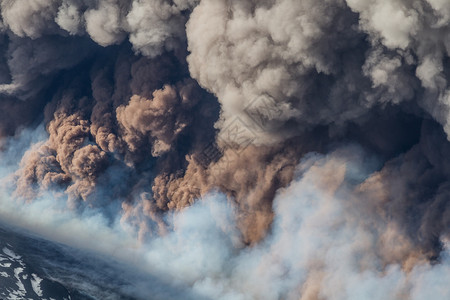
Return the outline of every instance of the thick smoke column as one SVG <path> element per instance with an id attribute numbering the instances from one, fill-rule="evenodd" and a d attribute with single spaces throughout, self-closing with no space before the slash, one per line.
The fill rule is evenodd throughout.
<path id="1" fill-rule="evenodd" d="M 445 299 L 450 292 L 441 279 L 449 276 L 450 208 L 450 115 L 448 78 L 450 74 L 450 5 L 444 1 L 288 0 L 179 0 L 169 1 L 69 0 L 5 1 L 1 1 L 0 62 L 0 135 L 2 159 L 2 201 L 8 201 L 2 213 L 14 224 L 14 205 L 22 210 L 34 212 L 41 202 L 48 212 L 48 224 L 41 224 L 42 235 L 67 243 L 62 232 L 50 233 L 55 207 L 61 208 L 79 229 L 91 223 L 93 213 L 103 221 L 93 231 L 114 241 L 126 238 L 140 244 L 138 254 L 146 269 L 186 285 L 193 293 L 216 299 L 358 299 L 362 297 L 378 299 Z M 30 227 L 33 213 L 24 213 L 15 223 Z M 39 139 L 29 136 L 44 129 Z M 113 254 L 122 260 L 128 255 Z"/>

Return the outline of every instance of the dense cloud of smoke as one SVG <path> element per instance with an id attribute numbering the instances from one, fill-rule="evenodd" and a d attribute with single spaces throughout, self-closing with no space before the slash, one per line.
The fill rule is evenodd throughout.
<path id="1" fill-rule="evenodd" d="M 44 236 L 75 246 L 109 255 L 129 266 L 115 266 L 127 275 L 133 267 L 140 276 L 131 276 L 133 280 L 122 283 L 121 293 L 144 299 L 150 294 L 159 297 L 196 299 L 298 299 L 441 299 L 450 296 L 446 281 L 450 273 L 450 265 L 448 248 L 449 232 L 441 232 L 443 245 L 439 262 L 429 262 L 429 253 L 417 247 L 416 235 L 408 234 L 401 218 L 392 218 L 392 213 L 402 211 L 401 205 L 387 207 L 380 172 L 373 172 L 380 162 L 356 146 L 346 146 L 325 156 L 315 153 L 307 154 L 296 167 L 293 181 L 286 188 L 279 191 L 274 201 L 274 219 L 271 231 L 260 243 L 250 248 L 244 245 L 239 227 L 239 206 L 229 202 L 225 194 L 211 193 L 183 211 L 167 215 L 166 223 L 171 229 L 161 236 L 154 237 L 137 247 L 132 228 L 115 223 L 111 226 L 99 210 L 77 214 L 68 210 L 61 214 L 60 208 L 65 205 L 49 195 L 17 210 L 17 206 L 10 202 L 8 197 L 2 197 L 1 215 L 3 220 L 29 228 L 38 228 Z M 95 263 L 82 276 L 96 278 L 102 274 Z M 174 286 L 164 285 L 168 277 Z M 363 193 L 370 193 L 372 197 L 363 197 Z M 98 242 L 92 244 L 93 236 Z M 160 290 L 163 285 L 168 291 Z"/>
<path id="2" fill-rule="evenodd" d="M 262 243 L 250 249 L 243 247 L 239 231 L 236 226 L 238 208 L 227 203 L 223 196 L 217 195 L 208 198 L 174 217 L 174 231 L 150 243 L 147 259 L 152 268 L 171 273 L 177 279 L 189 282 L 197 292 L 213 299 L 375 299 L 421 299 L 446 297 L 449 292 L 444 279 L 449 275 L 448 247 L 443 253 L 441 264 L 430 265 L 424 252 L 418 251 L 412 238 L 405 235 L 396 220 L 386 216 L 384 209 L 374 210 L 372 206 L 378 206 L 376 199 L 366 199 L 360 196 L 360 192 L 375 175 L 366 178 L 373 170 L 367 166 L 376 166 L 376 162 L 357 147 L 348 147 L 337 150 L 326 157 L 312 152 L 298 165 L 294 181 L 275 198 L 273 227 L 271 232 Z M 445 236 L 448 246 L 448 231 Z"/>
<path id="3" fill-rule="evenodd" d="M 189 11 L 199 2 L 195 0 L 184 0 L 170 1 L 160 0 L 151 2 L 138 0 L 127 0 L 123 1 L 111 0 L 90 1 L 78 0 L 40 0 L 30 4 L 25 1 L 2 1 L 1 5 L 2 25 L 3 29 L 9 29 L 15 36 L 37 39 L 50 34 L 65 36 L 71 35 L 78 36 L 88 35 L 93 41 L 102 46 L 107 46 L 121 43 L 127 37 L 135 50 L 147 56 L 155 57 L 165 51 L 177 48 L 179 43 L 185 40 L 184 24 L 187 19 Z"/>
<path id="4" fill-rule="evenodd" d="M 235 1 L 225 2 L 203 1 L 195 8 L 187 25 L 188 47 L 191 53 L 188 58 L 191 74 L 204 87 L 214 93 L 222 104 L 222 121 L 225 125 L 238 115 L 245 123 L 258 129 L 256 118 L 265 120 L 262 133 L 257 136 L 256 142 L 270 144 L 288 136 L 297 135 L 298 131 L 320 125 L 342 126 L 345 122 L 369 113 L 376 106 L 414 101 L 447 129 L 448 108 L 447 104 L 446 59 L 448 55 L 447 24 L 438 2 L 414 1 L 328 1 L 324 2 L 280 0 L 254 3 Z"/>
<path id="5" fill-rule="evenodd" d="M 253 1 L 180 0 L 170 1 L 64 0 L 14 1 L 0 1 L 0 143 L 2 156 L 12 164 L 2 168 L 2 188 L 11 203 L 63 203 L 70 216 L 82 220 L 91 211 L 99 212 L 102 224 L 113 236 L 120 226 L 128 229 L 148 253 L 149 264 L 207 297 L 239 299 L 249 297 L 264 298 L 347 299 L 379 287 L 392 298 L 419 299 L 429 290 L 420 290 L 422 282 L 429 281 L 448 292 L 433 276 L 447 272 L 450 219 L 449 185 L 450 181 L 448 82 L 450 6 L 443 1 L 275 0 Z M 185 241 L 185 253 L 170 253 L 178 239 Z M 42 129 L 44 133 L 29 141 L 28 134 Z M 230 258 L 234 262 L 228 269 L 224 266 Z M 200 252 L 189 253 L 190 246 Z M 194 245 L 185 239 L 191 235 Z"/>

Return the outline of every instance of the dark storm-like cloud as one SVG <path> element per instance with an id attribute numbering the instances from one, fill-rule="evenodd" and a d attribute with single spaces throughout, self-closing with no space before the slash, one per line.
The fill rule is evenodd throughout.
<path id="1" fill-rule="evenodd" d="M 360 275 L 379 283 L 392 298 L 417 299 L 420 267 L 431 277 L 447 267 L 450 218 L 448 195 L 450 178 L 448 84 L 450 7 L 443 1 L 378 1 L 311 0 L 219 1 L 215 0 L 135 1 L 38 0 L 31 4 L 25 1 L 1 1 L 0 128 L 3 155 L 15 160 L 3 168 L 2 186 L 12 200 L 37 205 L 49 197 L 56 203 L 67 202 L 71 217 L 94 210 L 103 214 L 97 233 L 110 232 L 119 221 L 141 245 L 150 265 L 165 273 L 157 259 L 166 263 L 168 277 L 186 282 L 198 293 L 215 298 L 290 298 L 299 293 L 301 299 L 348 299 L 348 294 L 333 293 L 362 283 Z M 41 124 L 47 136 L 31 143 L 19 142 Z M 267 275 L 262 280 L 272 290 L 261 293 L 251 281 L 264 269 Z M 303 249 L 310 240 L 304 261 L 295 266 L 297 256 L 285 249 Z M 176 239 L 193 238 L 177 254 Z M 340 263 L 332 260 L 334 248 L 347 258 Z M 214 212 L 215 202 L 229 216 L 224 219 Z M 395 288 L 383 281 L 395 277 Z M 229 258 L 236 265 L 222 269 Z M 334 275 L 351 276 L 343 282 Z M 47 209 L 51 225 L 53 210 Z M 334 240 L 326 232 L 337 234 Z M 241 277 L 251 280 L 239 283 Z"/>
<path id="2" fill-rule="evenodd" d="M 445 63 L 448 51 L 445 35 L 446 26 L 435 2 L 418 1 L 411 4 L 407 1 L 377 1 L 373 3 L 362 1 L 329 1 L 325 3 L 314 1 L 271 1 L 258 3 L 235 1 L 228 2 L 202 1 L 193 12 L 187 25 L 188 47 L 191 53 L 188 58 L 191 74 L 204 87 L 214 93 L 222 104 L 222 123 L 230 122 L 237 115 L 251 126 L 254 122 L 248 115 L 260 113 L 259 106 L 270 104 L 277 114 L 263 115 L 267 120 L 264 132 L 258 137 L 257 142 L 268 143 L 297 134 L 299 130 L 318 125 L 334 124 L 338 126 L 364 115 L 377 106 L 413 101 L 445 127 L 447 120 Z M 267 98 L 271 101 L 254 102 L 260 98 Z"/>

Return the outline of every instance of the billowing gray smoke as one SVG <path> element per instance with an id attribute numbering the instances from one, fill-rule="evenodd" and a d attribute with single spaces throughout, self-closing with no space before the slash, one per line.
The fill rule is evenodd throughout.
<path id="1" fill-rule="evenodd" d="M 11 203 L 35 213 L 37 203 L 63 203 L 70 216 L 83 219 L 90 210 L 100 214 L 109 236 L 113 236 L 118 222 L 139 244 L 148 269 L 188 285 L 197 294 L 216 299 L 447 299 L 450 290 L 441 279 L 449 277 L 450 217 L 450 43 L 450 2 L 437 0 L 323 0 L 172 0 L 95 0 L 5 0 L 1 2 L 0 73 L 0 134 L 2 153 L 2 189 L 8 202 L 1 214 L 15 214 Z M 28 227 L 34 214 L 23 212 L 18 223 Z M 66 242 L 63 233 L 50 234 L 44 225 L 47 236 Z M 36 139 L 29 136 L 45 127 L 44 138 Z M 47 225 L 52 223 L 54 210 L 49 208 Z"/>

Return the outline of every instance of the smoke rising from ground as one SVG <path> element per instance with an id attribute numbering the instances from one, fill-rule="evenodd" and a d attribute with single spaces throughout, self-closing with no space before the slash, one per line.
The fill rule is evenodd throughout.
<path id="1" fill-rule="evenodd" d="M 166 1 L 65 0 L 13 1 L 1 1 L 0 74 L 0 142 L 2 157 L 2 201 L 8 204 L 2 213 L 25 227 L 33 227 L 34 212 L 21 218 L 12 207 L 26 210 L 45 202 L 46 228 L 37 227 L 42 235 L 68 243 L 63 232 L 52 233 L 52 226 L 66 222 L 69 235 L 73 226 L 96 227 L 89 217 L 92 213 L 100 219 L 98 237 L 105 231 L 113 240 L 125 233 L 135 247 L 140 247 L 138 257 L 150 265 L 148 270 L 184 284 L 192 291 L 211 298 L 237 299 L 256 298 L 342 299 L 361 298 L 423 299 L 427 295 L 435 299 L 449 291 L 441 282 L 448 272 L 450 214 L 449 105 L 449 37 L 450 6 L 442 1 L 287 0 L 247 1 L 186 0 Z M 58 209 L 66 212 L 67 219 L 54 223 Z M 84 246 L 82 238 L 71 246 Z M 107 249 L 90 249 L 107 254 Z"/>
<path id="2" fill-rule="evenodd" d="M 373 196 L 384 192 L 384 188 L 373 181 L 380 181 L 378 172 L 372 173 L 379 165 L 379 161 L 356 146 L 347 146 L 325 156 L 315 153 L 308 154 L 295 169 L 294 179 L 288 187 L 279 191 L 273 205 L 274 218 L 271 231 L 259 244 L 249 248 L 243 243 L 239 225 L 239 206 L 229 202 L 224 194 L 212 193 L 180 212 L 166 215 L 166 224 L 172 228 L 161 236 L 155 236 L 138 247 L 132 228 L 118 224 L 109 225 L 101 210 L 86 211 L 81 215 L 68 211 L 61 213 L 64 203 L 48 195 L 24 207 L 17 213 L 17 206 L 10 202 L 8 197 L 2 197 L 1 219 L 26 228 L 38 228 L 45 237 L 108 255 L 128 264 L 126 274 L 134 268 L 136 273 L 147 272 L 161 281 L 160 286 L 148 288 L 148 276 L 137 277 L 123 285 L 122 292 L 143 299 L 150 294 L 171 299 L 185 298 L 224 299 L 276 299 L 281 297 L 289 299 L 422 299 L 448 297 L 449 293 L 446 283 L 450 269 L 448 246 L 448 232 L 445 232 L 439 262 L 430 263 L 429 253 L 417 247 L 416 236 L 405 233 L 404 221 L 389 216 L 391 211 L 384 206 L 383 199 Z M 158 290 L 168 279 L 179 286 L 164 286 L 172 292 L 165 293 Z M 98 276 L 102 272 L 94 267 L 86 276 Z M 362 197 L 362 193 L 371 193 L 372 197 Z M 99 243 L 92 243 L 93 236 Z"/>

